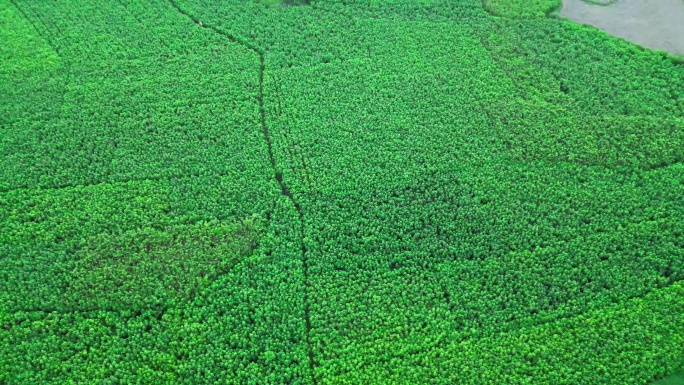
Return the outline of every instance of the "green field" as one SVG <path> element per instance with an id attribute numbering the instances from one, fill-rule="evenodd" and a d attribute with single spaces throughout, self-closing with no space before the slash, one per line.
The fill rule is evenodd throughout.
<path id="1" fill-rule="evenodd" d="M 552 17 L 557 1 L 471 0 L 261 0 L 82 0 L 0 0 L 0 384 L 647 384 L 673 374 L 684 367 L 684 65 L 666 54 L 648 51 L 594 29 Z"/>
<path id="2" fill-rule="evenodd" d="M 658 381 L 654 382 L 653 385 L 683 385 L 684 383 L 684 371 L 680 371 L 668 377 Z"/>

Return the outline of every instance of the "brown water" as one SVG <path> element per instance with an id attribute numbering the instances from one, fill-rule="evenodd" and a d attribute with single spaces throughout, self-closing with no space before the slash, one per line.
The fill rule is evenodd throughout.
<path id="1" fill-rule="evenodd" d="M 659 49 L 675 54 L 684 54 L 684 0 L 617 0 L 614 4 L 606 6 L 593 5 L 581 0 L 563 0 L 560 15 L 575 22 L 591 25 L 603 30 L 610 34 L 652 49 Z"/>

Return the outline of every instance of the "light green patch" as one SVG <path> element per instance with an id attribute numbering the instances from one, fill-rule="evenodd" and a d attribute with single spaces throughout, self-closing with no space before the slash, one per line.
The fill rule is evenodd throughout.
<path id="1" fill-rule="evenodd" d="M 401 2 L 401 0 L 369 0 L 369 4 L 374 5 L 384 4 L 388 4 L 392 5 L 395 4 L 399 5 Z M 413 0 L 412 3 L 418 4 L 424 6 L 428 6 L 437 3 L 438 0 Z"/>
<path id="2" fill-rule="evenodd" d="M 41 190 L 18 189 L 0 195 L 0 257 L 0 296 L 0 302 L 15 310 L 57 310 L 61 311 L 141 309 L 166 305 L 187 299 L 250 254 L 256 246 L 262 223 L 257 219 L 248 218 L 242 221 L 232 218 L 222 221 L 189 220 L 182 215 L 184 206 L 190 202 L 181 197 L 172 198 L 169 184 L 162 181 L 136 181 L 131 182 Z"/>
<path id="3" fill-rule="evenodd" d="M 560 0 L 484 0 L 483 3 L 484 8 L 489 12 L 497 16 L 516 18 L 545 17 L 550 12 L 560 7 Z"/>
<path id="4" fill-rule="evenodd" d="M 0 1 L 0 8 L 0 50 L 0 59 L 2 63 L 0 67 L 0 75 L 9 74 L 25 74 L 49 69 L 58 63 L 59 57 L 45 39 L 41 37 L 28 20 L 8 1 Z"/>
<path id="5" fill-rule="evenodd" d="M 41 115 L 41 125 L 45 125 L 51 111 L 58 107 L 55 96 L 60 95 L 64 82 L 61 76 L 63 66 L 59 56 L 26 17 L 8 0 L 0 0 L 0 96 L 0 127 L 12 129 L 4 131 L 0 138 L 0 153 L 6 153 L 7 148 L 15 149 L 17 147 L 13 142 L 13 137 L 24 128 L 12 125 L 12 123 L 26 121 Z"/>
<path id="6" fill-rule="evenodd" d="M 57 309 L 63 301 L 62 293 L 68 282 L 69 272 L 74 270 L 74 254 L 90 245 L 98 234 L 124 234 L 138 228 L 169 228 L 169 212 L 168 192 L 165 187 L 150 181 L 115 183 L 42 190 L 19 189 L 0 194 L 0 271 L 0 303 L 13 310 Z"/>
<path id="7" fill-rule="evenodd" d="M 169 192 L 167 185 L 150 181 L 141 181 L 109 184 L 105 183 L 87 186 L 66 187 L 59 189 L 18 189 L 0 194 L 0 243 L 9 247 L 34 246 L 42 247 L 52 244 L 77 244 L 90 237 L 104 232 L 111 233 L 120 233 L 140 227 L 155 227 L 168 226 Z"/>
<path id="8" fill-rule="evenodd" d="M 511 332 L 499 333 L 483 338 L 464 339 L 456 335 L 451 337 L 442 335 L 432 342 L 426 337 L 411 354 L 405 354 L 406 341 L 383 341 L 384 345 L 376 344 L 378 350 L 383 351 L 383 359 L 367 356 L 355 356 L 353 351 L 344 358 L 355 361 L 342 363 L 348 367 L 355 365 L 361 369 L 348 372 L 325 383 L 345 384 L 360 383 L 428 383 L 431 374 L 427 368 L 439 367 L 435 372 L 449 376 L 447 383 L 458 383 L 461 378 L 471 379 L 469 383 L 572 384 L 643 383 L 658 375 L 658 370 L 670 371 L 682 364 L 681 352 L 684 345 L 684 325 L 681 321 L 684 298 L 684 287 L 678 283 L 671 286 L 656 290 L 645 296 L 569 318 Z M 567 369 L 584 367 L 584 371 L 558 370 L 560 361 L 567 364 Z M 657 384 L 658 385 L 674 385 L 680 382 Z M 373 378 L 372 382 L 361 380 Z"/>
<path id="9" fill-rule="evenodd" d="M 569 162 L 592 166 L 618 167 L 623 166 L 635 167 L 647 170 L 669 166 L 684 161 L 684 121 L 677 118 L 668 119 L 643 116 L 634 117 L 616 116 L 599 116 L 582 119 L 573 118 L 566 111 L 556 108 L 545 108 L 539 105 L 519 103 L 519 109 L 501 117 L 502 121 L 507 122 L 507 130 L 502 131 L 503 141 L 510 152 L 515 158 L 533 161 L 539 160 Z"/>

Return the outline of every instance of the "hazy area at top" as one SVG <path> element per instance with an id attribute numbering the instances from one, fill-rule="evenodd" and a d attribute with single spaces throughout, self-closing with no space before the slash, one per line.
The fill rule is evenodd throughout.
<path id="1" fill-rule="evenodd" d="M 618 0 L 613 4 L 604 6 L 591 4 L 582 0 L 564 0 L 560 15 L 578 23 L 589 24 L 605 31 L 610 34 L 633 42 L 648 48 L 664 50 L 674 54 L 684 54 L 684 0 Z"/>

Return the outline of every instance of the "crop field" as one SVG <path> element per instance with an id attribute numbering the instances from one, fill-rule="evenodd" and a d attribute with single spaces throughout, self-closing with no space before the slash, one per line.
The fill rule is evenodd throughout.
<path id="1" fill-rule="evenodd" d="M 649 384 L 681 371 L 684 366 L 684 64 L 672 56 L 648 50 L 592 28 L 554 17 L 560 4 L 553 0 L 81 0 L 0 0 L 0 384 L 620 384 Z"/>

